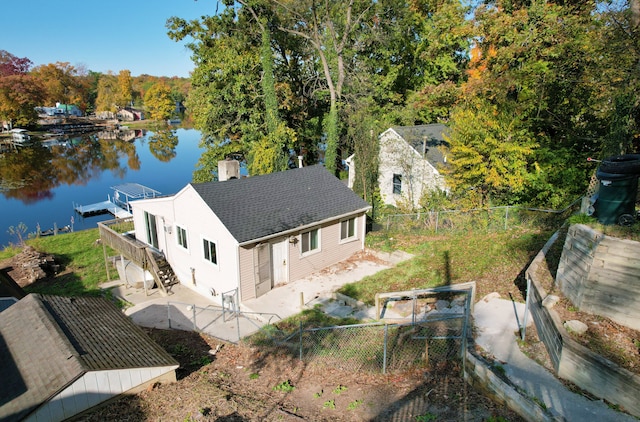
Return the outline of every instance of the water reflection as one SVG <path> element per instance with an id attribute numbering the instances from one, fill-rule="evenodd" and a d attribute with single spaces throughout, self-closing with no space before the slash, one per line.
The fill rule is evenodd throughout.
<path id="1" fill-rule="evenodd" d="M 126 131 L 126 133 L 135 135 L 124 140 L 110 136 L 108 132 L 65 138 L 50 139 L 38 142 L 0 154 L 0 192 L 7 198 L 17 199 L 26 204 L 53 197 L 51 191 L 60 185 L 84 185 L 107 170 L 117 178 L 122 179 L 128 170 L 139 170 L 141 166 L 140 158 L 132 141 L 146 135 L 146 130 Z M 175 129 L 158 129 L 148 137 L 149 152 L 161 162 L 168 162 L 175 158 L 179 140 Z M 126 166 L 122 165 L 123 159 L 126 159 Z"/>
<path id="2" fill-rule="evenodd" d="M 117 139 L 113 140 L 101 139 L 94 135 L 69 138 L 65 141 L 43 143 L 37 142 L 0 155 L 0 189 L 5 197 L 17 199 L 26 204 L 52 197 L 51 190 L 61 185 L 84 185 L 91 179 L 105 171 L 110 171 L 117 177 L 122 177 L 128 169 L 119 163 L 126 156 L 128 167 L 135 170 L 140 168 L 140 161 L 134 144 Z"/>
<path id="3" fill-rule="evenodd" d="M 113 193 L 111 187 L 122 183 L 133 182 L 143 184 L 166 194 L 176 193 L 191 181 L 194 170 L 203 150 L 199 145 L 201 135 L 199 131 L 183 128 L 167 127 L 151 131 L 135 130 L 126 133 L 135 135 L 126 141 L 105 132 L 95 133 L 91 136 L 61 137 L 40 140 L 27 147 L 13 148 L 0 154 L 0 209 L 3 219 L 0 229 L 0 248 L 11 242 L 16 242 L 15 236 L 7 232 L 7 228 L 24 224 L 30 234 L 39 226 L 44 230 L 55 226 L 62 227 L 71 224 L 74 230 L 96 227 L 97 222 L 113 217 L 109 215 L 84 218 L 74 213 L 75 205 L 85 205 L 106 200 L 108 195 Z"/>
<path id="4" fill-rule="evenodd" d="M 149 148 L 151 153 L 161 162 L 170 162 L 176 155 L 176 148 L 178 144 L 178 138 L 174 130 L 161 130 L 155 132 L 149 136 Z"/>

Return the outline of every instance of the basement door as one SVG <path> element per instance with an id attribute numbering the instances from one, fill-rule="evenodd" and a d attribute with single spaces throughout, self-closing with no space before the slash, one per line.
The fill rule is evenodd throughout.
<path id="1" fill-rule="evenodd" d="M 269 242 L 257 245 L 253 250 L 254 252 L 254 268 L 256 287 L 256 297 L 260 297 L 271 290 L 273 286 L 271 260 L 271 250 Z"/>

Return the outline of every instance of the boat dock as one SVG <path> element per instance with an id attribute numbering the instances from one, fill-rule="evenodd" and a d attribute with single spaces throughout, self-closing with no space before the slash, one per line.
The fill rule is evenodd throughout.
<path id="1" fill-rule="evenodd" d="M 99 215 L 109 213 L 113 215 L 117 218 L 123 218 L 130 217 L 133 215 L 124 209 L 115 204 L 110 198 L 108 200 L 96 203 L 85 205 L 74 205 L 74 210 L 83 217 L 88 216 Z"/>
<path id="2" fill-rule="evenodd" d="M 125 218 L 132 217 L 130 201 L 138 199 L 154 198 L 162 194 L 160 192 L 148 187 L 135 183 L 126 183 L 121 185 L 113 186 L 114 193 L 113 197 L 108 195 L 108 199 L 105 201 L 84 205 L 80 205 L 74 204 L 74 210 L 83 217 L 88 216 L 99 215 L 109 213 L 113 215 L 117 218 Z"/>

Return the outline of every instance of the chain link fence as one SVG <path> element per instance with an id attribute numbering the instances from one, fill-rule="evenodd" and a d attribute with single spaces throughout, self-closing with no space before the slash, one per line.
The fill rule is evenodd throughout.
<path id="1" fill-rule="evenodd" d="M 282 319 L 275 313 L 254 313 L 241 311 L 238 304 L 238 290 L 234 289 L 227 292 L 221 293 L 222 299 L 222 306 L 213 305 L 199 306 L 195 304 L 172 301 L 167 302 L 166 309 L 157 311 L 166 313 L 167 328 L 191 331 L 203 332 L 220 339 L 236 343 L 241 341 L 243 337 L 260 330 L 264 324 L 271 324 Z M 158 320 L 163 320 L 162 315 L 158 315 Z"/>
<path id="2" fill-rule="evenodd" d="M 521 227 L 541 226 L 546 227 L 559 227 L 573 213 L 579 210 L 581 200 L 577 200 L 564 210 L 549 210 L 523 207 L 519 206 L 508 206 L 466 210 L 452 210 L 428 212 L 422 212 L 410 214 L 391 214 L 381 218 L 379 222 L 379 228 L 388 232 L 402 232 L 428 234 L 445 233 L 451 233 L 472 230 L 501 231 Z"/>
<path id="3" fill-rule="evenodd" d="M 453 366 L 463 368 L 467 342 L 471 296 L 471 291 L 427 292 L 408 298 L 403 295 L 387 299 L 387 304 L 393 303 L 396 310 L 402 306 L 411 311 L 403 316 L 396 311 L 394 320 L 405 322 L 358 324 L 323 327 L 305 327 L 302 321 L 298 330 L 288 333 L 280 330 L 274 325 L 265 326 L 259 333 L 243 341 L 267 349 L 270 353 L 294 356 L 309 364 L 357 372 L 396 372 L 418 367 L 433 370 L 440 370 Z"/>

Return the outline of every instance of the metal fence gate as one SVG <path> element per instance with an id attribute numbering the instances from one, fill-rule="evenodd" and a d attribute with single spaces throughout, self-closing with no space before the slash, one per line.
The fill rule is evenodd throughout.
<path id="1" fill-rule="evenodd" d="M 262 347 L 272 348 L 274 352 L 291 354 L 310 364 L 355 371 L 381 372 L 386 373 L 420 367 L 431 370 L 451 370 L 452 365 L 463 371 L 467 339 L 473 292 L 472 288 L 458 290 L 446 287 L 413 292 L 410 297 L 402 294 L 386 297 L 385 308 L 393 308 L 386 312 L 385 320 L 393 313 L 393 322 L 382 322 L 337 326 L 305 328 L 302 322 L 298 331 L 289 334 L 276 330 L 256 339 Z"/>

